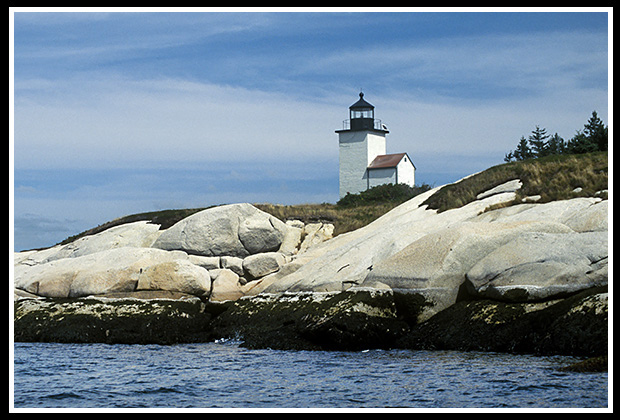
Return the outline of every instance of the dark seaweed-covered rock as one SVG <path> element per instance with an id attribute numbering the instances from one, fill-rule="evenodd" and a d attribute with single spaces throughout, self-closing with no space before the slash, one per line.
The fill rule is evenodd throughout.
<path id="1" fill-rule="evenodd" d="M 50 342 L 85 343 L 99 342 L 113 344 L 117 343 L 136 344 L 167 344 L 209 341 L 214 340 L 209 331 L 211 314 L 205 311 L 201 300 L 195 297 L 187 299 L 141 299 L 129 298 L 23 299 L 14 302 L 14 340 L 24 342 Z"/>
<path id="2" fill-rule="evenodd" d="M 239 339 L 244 347 L 257 348 L 312 350 L 358 350 L 374 348 L 444 349 L 543 354 L 561 354 L 589 357 L 607 354 L 607 288 L 600 286 L 561 300 L 533 303 L 520 303 L 485 300 L 460 301 L 420 324 L 416 321 L 428 302 L 418 294 L 395 293 L 390 290 L 356 289 L 340 292 L 319 292 L 264 294 L 226 302 L 206 302 L 194 297 L 179 296 L 153 299 L 152 293 L 139 299 L 118 295 L 111 297 L 60 299 L 18 299 L 15 303 L 14 328 L 16 341 L 64 342 L 149 343 L 165 344 L 212 341 L 221 338 Z"/>
<path id="3" fill-rule="evenodd" d="M 240 338 L 244 346 L 253 348 L 294 349 L 358 350 L 372 348 L 388 348 L 408 330 L 408 325 L 398 318 L 393 292 L 372 290 L 334 293 L 306 293 L 267 295 L 241 299 L 231 304 L 229 308 L 214 320 L 214 329 L 224 336 Z"/>
<path id="4" fill-rule="evenodd" d="M 417 349 L 437 349 L 468 350 L 542 354 L 562 354 L 591 357 L 607 353 L 607 287 L 600 287 L 587 290 L 569 298 L 557 301 L 533 304 L 521 303 L 512 303 L 484 300 L 459 302 L 431 318 L 427 321 L 413 327 L 410 332 L 395 344 L 399 347 Z"/>
<path id="5" fill-rule="evenodd" d="M 64 342 L 145 343 L 165 344 L 212 341 L 221 338 L 235 338 L 248 348 L 355 350 L 392 347 L 395 341 L 408 331 L 407 316 L 415 318 L 418 300 L 402 297 L 396 300 L 392 291 L 363 290 L 334 293 L 307 293 L 264 295 L 225 302 L 204 302 L 195 297 L 167 296 L 163 299 L 153 295 L 129 297 L 125 294 L 115 294 L 107 297 L 60 299 L 20 299 L 15 302 L 14 324 L 16 341 Z M 404 317 L 398 315 L 398 308 L 404 308 Z"/>
<path id="6" fill-rule="evenodd" d="M 608 355 L 606 355 L 589 358 L 579 362 L 571 364 L 560 369 L 561 371 L 580 372 L 580 373 L 587 372 L 608 372 Z"/>

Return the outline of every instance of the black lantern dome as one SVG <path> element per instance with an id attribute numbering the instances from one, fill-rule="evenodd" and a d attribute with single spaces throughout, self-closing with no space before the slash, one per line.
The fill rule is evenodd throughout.
<path id="1" fill-rule="evenodd" d="M 359 92 L 360 99 L 355 103 L 349 107 L 349 119 L 343 121 L 343 130 L 336 130 L 337 133 L 349 131 L 365 131 L 369 130 L 386 134 L 389 133 L 386 126 L 379 120 L 374 118 L 374 106 L 365 100 L 363 92 Z"/>
<path id="2" fill-rule="evenodd" d="M 358 101 L 349 107 L 350 113 L 350 129 L 353 130 L 374 129 L 374 106 L 363 99 L 364 93 L 360 92 Z"/>

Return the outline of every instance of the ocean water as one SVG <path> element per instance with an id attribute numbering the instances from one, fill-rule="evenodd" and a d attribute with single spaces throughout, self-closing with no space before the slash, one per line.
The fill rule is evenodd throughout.
<path id="1" fill-rule="evenodd" d="M 580 360 L 564 356 L 542 357 L 496 353 L 441 351 L 379 350 L 354 352 L 250 350 L 230 341 L 166 346 L 154 345 L 14 343 L 14 364 L 13 403 L 15 408 L 334 408 L 383 408 L 388 407 L 423 408 L 606 408 L 608 404 L 608 373 L 576 373 L 559 371 L 560 367 Z"/>

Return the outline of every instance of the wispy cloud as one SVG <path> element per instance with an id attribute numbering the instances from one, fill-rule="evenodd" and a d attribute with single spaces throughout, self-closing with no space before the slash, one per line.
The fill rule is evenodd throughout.
<path id="1" fill-rule="evenodd" d="M 401 91 L 404 85 L 410 86 L 412 91 L 434 92 L 464 100 L 471 96 L 475 99 L 499 99 L 503 97 L 532 96 L 561 88 L 568 89 L 579 88 L 585 80 L 603 90 L 607 88 L 607 46 L 605 34 L 580 31 L 564 31 L 533 34 L 498 34 L 482 36 L 468 36 L 434 39 L 410 44 L 392 45 L 359 46 L 333 51 L 325 56 L 305 58 L 297 62 L 294 71 L 305 74 L 356 74 L 360 77 L 368 77 L 370 82 L 392 93 Z"/>
<path id="2" fill-rule="evenodd" d="M 118 164 L 134 164 L 139 161 L 175 161 L 192 162 L 226 160 L 245 160 L 286 157 L 313 158 L 325 156 L 325 150 L 337 151 L 334 147 L 333 130 L 338 128 L 344 111 L 335 104 L 331 106 L 293 99 L 281 94 L 178 80 L 145 80 L 107 79 L 50 82 L 47 87 L 49 94 L 30 93 L 26 82 L 17 87 L 18 94 L 15 103 L 15 162 L 18 167 L 103 165 Z"/>
<path id="3" fill-rule="evenodd" d="M 121 8 L 119 12 L 60 12 L 38 13 L 16 12 L 15 17 L 18 54 L 34 58 L 51 56 L 50 51 L 61 56 L 93 52 L 123 52 L 142 49 L 161 50 L 176 46 L 201 43 L 210 38 L 220 35 L 259 30 L 271 26 L 271 15 L 259 13 L 197 13 L 123 12 Z"/>

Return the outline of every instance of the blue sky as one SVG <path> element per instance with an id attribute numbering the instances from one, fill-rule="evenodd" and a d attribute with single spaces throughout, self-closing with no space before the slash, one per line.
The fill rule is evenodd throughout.
<path id="1" fill-rule="evenodd" d="M 232 202 L 269 202 L 287 204 L 333 202 L 338 200 L 338 150 L 336 134 L 361 89 L 376 108 L 375 115 L 389 126 L 388 153 L 408 152 L 417 167 L 416 180 L 438 186 L 502 162 L 505 153 L 538 125 L 567 139 L 581 129 L 593 110 L 608 124 L 608 13 L 611 9 L 514 12 L 492 9 L 475 12 L 400 10 L 317 12 L 282 9 L 271 12 L 200 9 L 189 13 L 165 11 L 125 13 L 76 9 L 76 13 L 57 13 L 28 9 L 13 9 L 13 81 L 12 192 L 15 250 L 52 245 L 71 235 L 123 215 L 169 208 L 201 207 Z"/>

